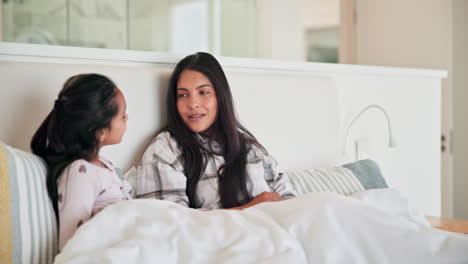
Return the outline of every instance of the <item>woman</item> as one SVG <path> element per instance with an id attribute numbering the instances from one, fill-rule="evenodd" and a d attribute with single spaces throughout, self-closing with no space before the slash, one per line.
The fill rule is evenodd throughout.
<path id="1" fill-rule="evenodd" d="M 294 197 L 294 192 L 286 176 L 278 173 L 276 162 L 257 141 L 253 135 L 238 122 L 234 109 L 230 88 L 225 75 L 218 61 L 211 54 L 199 52 L 188 56 L 178 63 L 170 80 L 167 100 L 168 124 L 156 137 L 145 152 L 138 170 L 137 187 L 137 198 L 154 198 L 172 201 L 191 208 L 215 209 L 220 208 L 243 209 L 262 202 L 273 201 Z"/>

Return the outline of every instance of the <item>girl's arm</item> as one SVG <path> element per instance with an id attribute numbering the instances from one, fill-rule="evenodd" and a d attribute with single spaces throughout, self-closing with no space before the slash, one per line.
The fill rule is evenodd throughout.
<path id="1" fill-rule="evenodd" d="M 58 186 L 58 198 L 59 218 L 60 226 L 59 243 L 60 251 L 68 240 L 72 237 L 79 226 L 87 221 L 91 218 L 93 209 L 94 203 L 99 192 L 100 184 L 94 175 L 89 175 L 90 170 L 86 161 L 78 160 L 69 165 L 65 170 L 59 179 Z"/>
<path id="2" fill-rule="evenodd" d="M 186 194 L 186 177 L 183 172 L 183 167 L 181 158 L 181 154 L 177 150 L 176 143 L 169 135 L 169 133 L 165 132 L 159 135 L 156 139 L 147 149 L 144 154 L 141 162 L 137 169 L 137 198 L 153 198 L 175 202 L 185 207 L 189 207 L 189 200 Z"/>

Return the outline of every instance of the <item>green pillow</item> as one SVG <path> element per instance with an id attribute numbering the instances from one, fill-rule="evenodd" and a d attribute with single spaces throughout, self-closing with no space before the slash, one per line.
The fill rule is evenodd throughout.
<path id="1" fill-rule="evenodd" d="M 371 160 L 361 160 L 355 162 L 336 167 L 325 169 L 292 170 L 284 172 L 288 177 L 291 183 L 296 190 L 298 194 L 303 194 L 309 192 L 335 192 L 344 195 L 349 195 L 356 192 L 368 189 L 385 188 L 389 188 L 377 164 Z"/>

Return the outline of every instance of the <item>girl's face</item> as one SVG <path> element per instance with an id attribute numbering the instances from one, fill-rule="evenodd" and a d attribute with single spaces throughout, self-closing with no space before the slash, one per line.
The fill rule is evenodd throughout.
<path id="1" fill-rule="evenodd" d="M 206 132 L 214 123 L 217 117 L 217 99 L 214 86 L 206 76 L 198 71 L 190 70 L 183 70 L 177 83 L 177 110 L 183 121 L 193 132 L 200 133 Z"/>
<path id="2" fill-rule="evenodd" d="M 112 118 L 110 128 L 104 129 L 102 136 L 103 140 L 101 140 L 101 146 L 116 144 L 120 143 L 125 132 L 126 131 L 128 116 L 126 113 L 126 102 L 122 92 L 118 88 L 116 93 L 115 101 L 118 106 L 118 113 Z"/>

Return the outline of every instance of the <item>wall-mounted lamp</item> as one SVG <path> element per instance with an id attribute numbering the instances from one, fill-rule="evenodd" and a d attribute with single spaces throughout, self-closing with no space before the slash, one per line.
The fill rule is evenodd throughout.
<path id="1" fill-rule="evenodd" d="M 359 117 L 368 110 L 371 109 L 377 109 L 381 111 L 385 116 L 387 121 L 389 138 L 388 146 L 389 148 L 393 148 L 397 147 L 397 143 L 392 133 L 390 118 L 388 114 L 385 109 L 378 105 L 369 105 L 362 110 L 354 117 L 346 128 L 344 137 L 343 150 L 343 154 L 347 153 L 346 152 L 347 140 L 349 132 L 350 129 Z"/>

